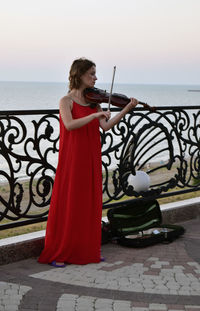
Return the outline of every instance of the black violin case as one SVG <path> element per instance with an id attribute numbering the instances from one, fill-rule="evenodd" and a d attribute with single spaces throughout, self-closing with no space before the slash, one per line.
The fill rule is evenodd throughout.
<path id="1" fill-rule="evenodd" d="M 122 202 L 122 204 L 108 210 L 107 217 L 109 222 L 103 226 L 103 232 L 107 234 L 107 238 L 113 241 L 117 241 L 121 245 L 131 247 L 144 247 L 152 245 L 156 243 L 169 243 L 184 233 L 185 229 L 181 225 L 167 224 L 162 224 L 162 216 L 159 204 L 157 200 L 145 201 L 139 200 L 135 202 Z"/>

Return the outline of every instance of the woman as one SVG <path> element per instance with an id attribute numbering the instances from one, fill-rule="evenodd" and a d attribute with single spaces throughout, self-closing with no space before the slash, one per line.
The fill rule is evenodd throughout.
<path id="1" fill-rule="evenodd" d="M 56 267 L 64 267 L 66 263 L 80 264 L 97 263 L 104 259 L 100 255 L 101 239 L 102 194 L 101 144 L 99 126 L 106 131 L 113 127 L 131 109 L 137 105 L 137 100 L 132 98 L 126 107 L 110 120 L 110 111 L 102 111 L 100 104 L 93 108 L 86 101 L 83 94 L 84 89 L 90 87 L 94 87 L 96 80 L 96 67 L 94 63 L 84 58 L 81 58 L 74 61 L 71 67 L 69 75 L 69 93 L 60 100 L 60 136 L 59 157 L 51 200 L 45 239 L 45 247 L 39 258 L 39 263 L 49 263 Z"/>

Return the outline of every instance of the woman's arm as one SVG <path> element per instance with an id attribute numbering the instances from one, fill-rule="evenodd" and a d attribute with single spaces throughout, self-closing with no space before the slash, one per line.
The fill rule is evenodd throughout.
<path id="1" fill-rule="evenodd" d="M 67 130 L 73 130 L 81 127 L 87 124 L 96 118 L 101 119 L 102 117 L 107 118 L 108 118 L 109 113 L 107 112 L 100 111 L 78 119 L 73 119 L 71 111 L 73 106 L 73 102 L 67 95 L 60 100 L 59 109 L 60 107 L 60 114 L 63 122 Z"/>
<path id="2" fill-rule="evenodd" d="M 122 119 L 126 113 L 128 113 L 131 109 L 135 108 L 135 107 L 138 103 L 139 102 L 135 99 L 133 98 L 132 97 L 130 101 L 119 113 L 109 120 L 104 119 L 106 118 L 101 118 L 100 121 L 100 125 L 103 130 L 106 131 L 110 129 Z M 99 111 L 102 111 L 101 107 L 100 109 L 99 107 Z"/>

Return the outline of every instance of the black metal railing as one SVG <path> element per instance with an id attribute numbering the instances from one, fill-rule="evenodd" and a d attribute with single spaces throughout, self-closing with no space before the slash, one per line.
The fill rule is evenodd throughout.
<path id="1" fill-rule="evenodd" d="M 132 112 L 128 114 L 111 130 L 107 132 L 101 131 L 103 180 L 103 208 L 107 208 L 117 204 L 121 199 L 142 200 L 170 196 L 200 190 L 200 106 L 168 107 L 158 107 L 155 112 L 151 112 L 144 108 L 137 108 Z M 59 144 L 59 110 L 30 110 L 28 111 L 0 111 L 0 230 L 32 223 L 41 222 L 47 219 L 48 211 L 57 163 Z M 135 175 L 137 171 L 144 171 L 150 176 L 150 186 L 148 191 L 135 191 L 128 181 L 130 175 Z M 117 112 L 119 108 L 112 108 L 112 113 Z"/>

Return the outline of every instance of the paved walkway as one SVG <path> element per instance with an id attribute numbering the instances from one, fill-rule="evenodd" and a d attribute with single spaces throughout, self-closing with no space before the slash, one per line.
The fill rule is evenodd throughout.
<path id="1" fill-rule="evenodd" d="M 200 311 L 200 219 L 194 219 L 183 223 L 186 233 L 180 238 L 169 244 L 159 244 L 141 249 L 127 248 L 114 244 L 107 244 L 102 246 L 102 255 L 106 258 L 105 262 L 81 266 L 75 265 L 69 265 L 64 268 L 55 268 L 37 263 L 36 258 L 21 261 L 6 265 L 0 266 L 0 310 L 7 311 L 21 310 L 26 311 L 74 311 L 157 311 L 162 310 L 175 311 Z"/>

